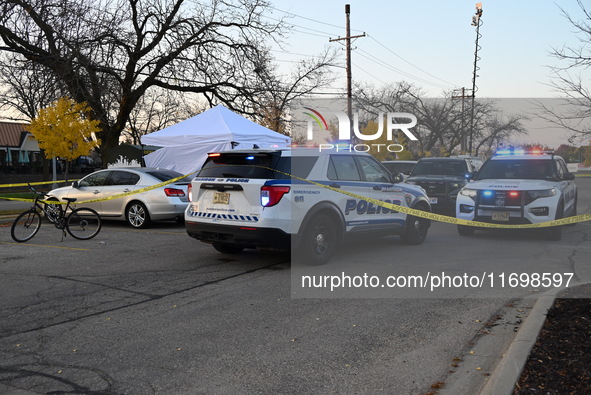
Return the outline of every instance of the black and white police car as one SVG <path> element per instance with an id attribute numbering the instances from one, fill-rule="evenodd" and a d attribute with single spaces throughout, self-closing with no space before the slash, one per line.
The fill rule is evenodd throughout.
<path id="1" fill-rule="evenodd" d="M 425 192 L 422 188 L 402 183 L 369 154 L 364 153 L 313 148 L 288 148 L 267 150 L 235 150 L 217 153 L 210 153 L 202 169 L 191 183 L 189 191 L 190 202 L 185 213 L 186 232 L 192 237 L 211 244 L 220 252 L 237 253 L 246 248 L 291 248 L 307 262 L 321 264 L 330 260 L 344 236 L 363 233 L 396 234 L 407 244 L 420 244 L 425 240 L 430 223 L 428 219 L 412 216 L 354 197 L 335 191 L 335 189 L 386 202 L 430 212 L 431 208 Z"/>
<path id="2" fill-rule="evenodd" d="M 552 153 L 537 151 L 526 152 L 518 149 L 507 149 L 498 152 L 484 163 L 474 181 L 463 188 L 457 196 L 456 209 L 457 218 L 490 223 L 507 224 L 527 224 L 540 223 L 575 215 L 577 211 L 577 188 L 574 182 L 575 175 L 569 172 L 563 158 Z M 551 239 L 557 240 L 561 239 L 562 227 L 558 226 L 545 229 Z M 463 236 L 473 235 L 476 227 L 458 225 L 458 233 Z"/>

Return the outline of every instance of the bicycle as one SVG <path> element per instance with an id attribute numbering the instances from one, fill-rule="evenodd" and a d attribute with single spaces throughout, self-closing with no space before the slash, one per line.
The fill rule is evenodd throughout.
<path id="1" fill-rule="evenodd" d="M 64 209 L 60 203 L 51 203 L 46 200 L 44 208 L 38 202 L 47 196 L 44 192 L 39 192 L 29 184 L 29 187 L 34 194 L 34 199 L 32 207 L 18 216 L 13 223 L 11 229 L 11 236 L 17 242 L 24 242 L 29 240 L 35 236 L 40 228 L 42 220 L 40 212 L 44 213 L 45 217 L 58 229 L 62 230 L 62 241 L 67 232 L 73 237 L 80 240 L 88 240 L 96 236 L 101 229 L 102 225 L 101 219 L 95 210 L 88 208 L 75 208 L 71 205 L 78 199 L 74 198 L 62 198 L 67 202 Z"/>

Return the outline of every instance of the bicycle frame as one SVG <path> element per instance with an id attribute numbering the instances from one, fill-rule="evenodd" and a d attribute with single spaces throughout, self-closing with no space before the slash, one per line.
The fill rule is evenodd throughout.
<path id="1" fill-rule="evenodd" d="M 41 197 L 46 197 L 46 194 L 38 191 L 29 184 L 29 188 L 34 192 L 35 196 L 31 210 L 36 210 L 41 212 L 45 214 L 46 218 L 58 229 L 65 230 L 65 219 L 67 215 L 68 210 L 73 210 L 74 206 L 71 206 L 71 202 L 67 201 L 65 208 L 61 207 L 62 203 L 57 202 L 57 204 L 48 204 L 47 209 L 40 204 Z M 59 207 L 59 211 L 55 210 Z"/>

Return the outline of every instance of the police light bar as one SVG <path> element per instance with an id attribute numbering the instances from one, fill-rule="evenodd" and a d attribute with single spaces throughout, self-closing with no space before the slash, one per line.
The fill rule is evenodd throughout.
<path id="1" fill-rule="evenodd" d="M 517 148 L 515 148 L 511 147 L 513 148 L 508 148 L 499 150 L 494 154 L 499 155 L 534 155 L 549 154 L 553 155 L 555 153 L 552 151 L 544 151 L 539 149 L 535 149 L 527 151 L 523 149 Z"/>

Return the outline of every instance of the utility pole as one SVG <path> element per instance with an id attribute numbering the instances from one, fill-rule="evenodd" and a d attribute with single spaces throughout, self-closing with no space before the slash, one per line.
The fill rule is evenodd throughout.
<path id="1" fill-rule="evenodd" d="M 472 19 L 472 26 L 476 26 L 476 38 L 475 42 L 474 65 L 473 69 L 472 90 L 471 121 L 469 141 L 469 153 L 472 154 L 473 143 L 474 125 L 475 96 L 477 89 L 476 85 L 477 71 L 480 69 L 477 67 L 477 63 L 480 58 L 478 56 L 478 52 L 480 48 L 479 43 L 480 36 L 479 29 L 482 23 L 482 17 L 483 11 L 481 2 L 476 3 L 476 4 L 476 12 Z"/>
<path id="2" fill-rule="evenodd" d="M 473 94 L 466 94 L 466 88 L 462 87 L 461 89 L 457 89 L 453 91 L 451 98 L 454 99 L 461 99 L 461 151 L 464 153 L 467 149 L 467 137 L 465 134 L 465 116 L 464 118 L 465 110 L 465 99 L 471 97 Z"/>
<path id="3" fill-rule="evenodd" d="M 350 4 L 345 4 L 346 24 L 346 37 L 333 39 L 329 39 L 329 42 L 333 42 L 345 40 L 346 50 L 346 61 L 347 83 L 347 114 L 349 118 L 351 131 L 351 136 L 353 136 L 353 124 L 352 101 L 352 83 L 351 60 L 351 39 L 362 37 L 365 37 L 365 33 L 361 35 L 351 36 L 350 31 Z"/>

